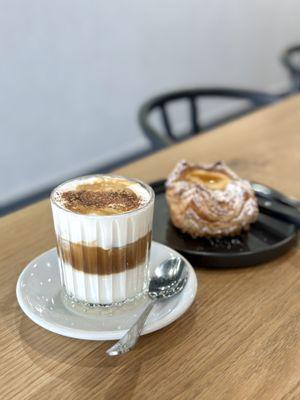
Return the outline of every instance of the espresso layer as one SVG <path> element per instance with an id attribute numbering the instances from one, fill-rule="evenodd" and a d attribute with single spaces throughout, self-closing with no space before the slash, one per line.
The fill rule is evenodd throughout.
<path id="1" fill-rule="evenodd" d="M 122 247 L 116 247 L 109 249 L 104 249 L 100 247 L 84 244 L 86 243 L 74 243 L 58 237 L 58 253 L 61 260 L 70 265 L 75 269 L 91 274 L 104 275 L 114 274 L 125 271 L 125 270 L 134 268 L 144 263 L 150 247 L 151 239 L 151 232 L 134 242 Z"/>

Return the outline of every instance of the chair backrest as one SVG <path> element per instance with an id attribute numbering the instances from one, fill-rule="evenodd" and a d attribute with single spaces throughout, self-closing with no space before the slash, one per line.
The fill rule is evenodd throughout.
<path id="1" fill-rule="evenodd" d="M 290 75 L 292 82 L 292 91 L 299 91 L 300 89 L 300 45 L 296 45 L 291 47 L 290 47 L 284 51 L 282 55 L 281 60 L 283 64 L 287 69 Z"/>
<path id="2" fill-rule="evenodd" d="M 247 90 L 218 88 L 202 88 L 198 89 L 189 89 L 176 91 L 160 95 L 152 98 L 143 104 L 139 111 L 138 116 L 139 123 L 144 133 L 150 140 L 154 149 L 161 148 L 187 137 L 207 130 L 230 120 L 252 110 L 274 102 L 280 98 L 280 95 L 273 95 L 261 92 Z M 237 112 L 231 113 L 225 117 L 216 120 L 208 126 L 203 126 L 200 121 L 198 101 L 205 98 L 228 99 L 247 100 L 250 106 L 245 110 Z M 189 111 L 189 122 L 190 128 L 179 138 L 174 132 L 170 114 L 168 108 L 170 104 L 180 100 L 183 100 L 188 103 Z M 160 114 L 161 121 L 163 128 L 163 132 L 157 130 L 151 122 L 151 116 L 154 111 Z"/>

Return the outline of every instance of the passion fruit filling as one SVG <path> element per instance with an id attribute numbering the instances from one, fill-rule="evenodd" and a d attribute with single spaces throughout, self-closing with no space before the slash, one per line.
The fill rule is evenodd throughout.
<path id="1" fill-rule="evenodd" d="M 197 184 L 202 185 L 212 190 L 224 190 L 230 181 L 231 179 L 225 174 L 220 172 L 214 171 L 210 171 L 199 169 L 190 169 L 185 172 L 181 178 L 183 180 Z"/>

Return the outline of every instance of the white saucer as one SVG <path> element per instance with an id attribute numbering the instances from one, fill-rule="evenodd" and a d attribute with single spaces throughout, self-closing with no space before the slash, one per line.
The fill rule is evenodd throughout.
<path id="1" fill-rule="evenodd" d="M 20 306 L 26 315 L 37 324 L 48 330 L 68 337 L 91 340 L 111 340 L 120 339 L 142 310 L 145 305 L 145 297 L 136 303 L 126 305 L 116 309 L 91 310 L 85 313 L 76 306 L 68 306 L 63 300 L 56 249 L 54 248 L 42 254 L 28 264 L 19 277 L 16 289 L 17 298 Z M 174 256 L 179 256 L 186 261 L 189 271 L 189 275 L 187 283 L 183 291 L 177 296 L 157 303 L 148 318 L 142 334 L 147 334 L 167 326 L 181 316 L 191 305 L 195 297 L 197 289 L 197 280 L 194 270 L 188 261 L 173 249 L 156 242 L 152 242 L 150 264 L 152 269 L 165 259 Z"/>

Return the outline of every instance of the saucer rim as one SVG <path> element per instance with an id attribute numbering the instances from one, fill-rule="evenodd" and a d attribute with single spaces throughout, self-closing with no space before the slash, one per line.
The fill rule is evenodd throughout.
<path id="1" fill-rule="evenodd" d="M 36 324 L 49 331 L 63 336 L 76 339 L 87 340 L 105 341 L 108 340 L 119 340 L 126 332 L 126 330 L 94 331 L 87 331 L 81 328 L 72 328 L 50 322 L 48 320 L 38 317 L 31 309 L 24 298 L 21 283 L 26 271 L 42 257 L 49 253 L 56 252 L 56 248 L 54 247 L 42 253 L 30 261 L 21 272 L 18 278 L 16 288 L 16 296 L 20 307 L 24 314 Z M 187 286 L 183 289 L 182 294 L 181 301 L 173 308 L 171 312 L 160 319 L 153 320 L 150 325 L 146 325 L 141 335 L 145 335 L 157 331 L 171 324 L 183 315 L 189 308 L 192 304 L 196 296 L 198 288 L 198 283 L 196 274 L 194 269 L 188 260 L 184 256 L 174 249 L 164 244 L 152 240 L 152 249 L 157 246 L 161 248 L 163 247 L 168 251 L 172 251 L 174 255 L 178 256 L 184 260 L 188 266 L 189 272 L 187 285 L 191 287 L 192 296 L 183 296 L 187 289 Z"/>

